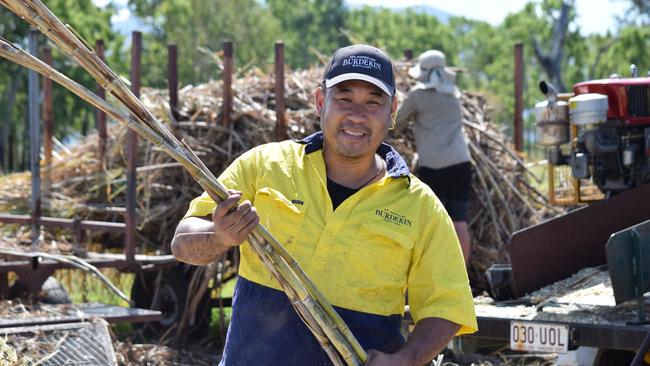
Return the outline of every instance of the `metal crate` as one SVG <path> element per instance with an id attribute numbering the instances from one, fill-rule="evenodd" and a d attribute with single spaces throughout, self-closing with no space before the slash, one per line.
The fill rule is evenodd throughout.
<path id="1" fill-rule="evenodd" d="M 42 361 L 38 365 L 51 366 L 117 366 L 115 354 L 106 321 L 102 319 L 95 319 L 89 322 L 8 328 L 0 329 L 0 336 L 23 357 L 30 357 L 34 362 Z"/>

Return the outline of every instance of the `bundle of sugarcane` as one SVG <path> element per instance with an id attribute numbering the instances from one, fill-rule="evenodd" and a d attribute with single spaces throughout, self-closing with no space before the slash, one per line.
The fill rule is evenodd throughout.
<path id="1" fill-rule="evenodd" d="M 5 40 L 0 38 L 0 56 L 42 74 L 65 87 L 89 103 L 103 111 L 110 117 L 124 124 L 179 162 L 205 190 L 216 203 L 228 196 L 227 189 L 220 184 L 215 177 L 185 142 L 180 141 L 156 119 L 120 79 L 69 26 L 64 25 L 41 1 L 0 0 L 1 4 L 44 33 L 96 79 L 98 83 L 116 98 L 129 112 L 131 119 L 85 88 L 36 58 L 26 53 Z M 275 238 L 263 226 L 258 225 L 248 239 L 251 246 L 268 269 L 278 281 L 301 317 L 335 365 L 360 365 L 366 362 L 367 356 L 347 326 L 295 261 Z"/>

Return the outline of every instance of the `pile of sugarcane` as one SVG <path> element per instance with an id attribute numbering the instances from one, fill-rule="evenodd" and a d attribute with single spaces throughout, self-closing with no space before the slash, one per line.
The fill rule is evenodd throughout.
<path id="1" fill-rule="evenodd" d="M 476 290 L 487 289 L 483 273 L 493 263 L 509 263 L 506 246 L 512 232 L 539 222 L 543 218 L 556 214 L 557 210 L 547 206 L 544 196 L 531 186 L 537 178 L 528 171 L 503 132 L 490 120 L 487 102 L 478 94 L 463 93 L 461 97 L 466 134 L 468 138 L 474 169 L 470 210 L 470 225 L 473 247 L 469 274 Z M 234 79 L 232 126 L 224 127 L 221 123 L 222 82 L 217 80 L 179 90 L 179 120 L 173 120 L 169 108 L 167 91 L 144 88 L 141 93 L 144 106 L 192 148 L 210 170 L 217 175 L 235 158 L 252 147 L 273 140 L 275 124 L 274 76 L 258 69 L 238 73 Z M 97 134 L 87 136 L 51 168 L 52 189 L 42 200 L 53 216 L 75 217 L 94 220 L 123 221 L 125 202 L 126 130 L 119 125 L 112 125 L 109 130 L 110 141 L 104 171 L 98 159 L 96 148 Z M 169 244 L 176 224 L 186 211 L 189 201 L 203 190 L 183 168 L 155 145 L 142 141 L 139 146 L 138 163 L 138 225 L 137 240 L 141 252 L 159 250 Z M 323 68 L 314 67 L 305 70 L 290 71 L 285 74 L 287 115 L 289 122 L 288 135 L 299 139 L 320 129 L 313 101 L 313 91 L 323 76 Z M 17 174 L 1 178 L 10 189 L 0 195 L 0 210 L 28 210 L 29 176 Z M 410 166 L 415 152 L 413 131 L 410 126 L 398 133 L 390 132 L 388 140 L 405 158 Z M 395 63 L 400 98 L 413 82 L 405 73 L 411 63 L 399 61 Z M 123 242 L 121 237 L 104 235 L 93 239 L 108 245 Z M 28 235 L 26 227 L 22 237 L 27 241 Z"/>
<path id="2" fill-rule="evenodd" d="M 116 99 L 117 103 L 126 108 L 130 114 L 128 116 L 79 84 L 3 39 L 0 39 L 0 56 L 44 75 L 65 87 L 86 101 L 105 112 L 109 117 L 125 125 L 182 165 L 197 183 L 217 202 L 228 196 L 227 189 L 221 185 L 213 174 L 186 143 L 178 140 L 144 105 L 127 87 L 124 83 L 91 49 L 70 27 L 65 25 L 40 1 L 1 0 L 0 4 L 16 14 L 41 31 L 90 74 Z M 362 365 L 368 357 L 347 326 L 280 243 L 262 226 L 258 225 L 248 239 L 252 248 L 289 297 L 292 304 L 334 365 Z M 207 274 L 197 287 L 196 294 L 200 297 L 206 290 L 211 275 Z M 207 272 L 214 271 L 213 267 L 209 266 L 196 273 Z M 186 311 L 186 315 L 193 311 Z"/>

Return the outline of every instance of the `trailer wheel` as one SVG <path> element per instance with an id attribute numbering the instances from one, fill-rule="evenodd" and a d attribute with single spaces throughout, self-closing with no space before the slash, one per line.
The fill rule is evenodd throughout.
<path id="1" fill-rule="evenodd" d="M 13 283 L 9 290 L 8 299 L 31 297 L 34 300 L 43 302 L 49 304 L 67 304 L 72 303 L 69 293 L 61 283 L 55 277 L 49 276 L 43 283 L 39 292 L 37 293 L 31 294 L 29 290 L 29 286 L 19 278 Z"/>
<path id="2" fill-rule="evenodd" d="M 631 351 L 620 350 L 614 349 L 599 349 L 598 355 L 594 364 L 596 366 L 611 366 L 630 365 L 635 356 L 635 352 Z M 647 365 L 647 363 L 642 363 L 643 365 Z"/>
<path id="3" fill-rule="evenodd" d="M 131 297 L 135 307 L 162 311 L 162 319 L 158 322 L 152 322 L 140 324 L 144 336 L 150 338 L 158 338 L 167 332 L 169 328 L 178 324 L 182 318 L 185 311 L 185 306 L 188 295 L 188 285 L 195 269 L 184 265 L 177 265 L 176 267 L 162 270 L 162 276 L 157 301 L 153 304 L 156 285 L 156 281 L 159 271 L 144 272 L 136 276 L 132 288 Z M 190 318 L 186 334 L 198 337 L 207 335 L 210 319 L 209 308 L 210 300 L 208 291 L 200 301 L 196 313 Z"/>

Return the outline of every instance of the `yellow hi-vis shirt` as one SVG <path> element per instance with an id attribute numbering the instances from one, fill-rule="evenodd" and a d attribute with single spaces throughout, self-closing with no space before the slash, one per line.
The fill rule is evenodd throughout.
<path id="1" fill-rule="evenodd" d="M 363 188 L 348 198 L 334 211 L 326 184 L 326 169 L 322 152 L 322 134 L 318 133 L 300 142 L 287 141 L 262 145 L 252 149 L 238 158 L 220 175 L 219 180 L 225 187 L 242 191 L 242 200 L 250 200 L 256 208 L 262 224 L 271 232 L 294 258 L 332 305 L 351 310 L 381 315 L 404 314 L 407 287 L 411 314 L 415 322 L 428 317 L 442 318 L 461 325 L 458 335 L 477 331 L 477 325 L 472 296 L 460 246 L 452 223 L 443 206 L 428 186 L 409 173 L 404 160 L 389 146 L 383 143 L 377 153 L 387 162 L 388 174 L 382 179 Z M 257 257 L 248 244 L 241 245 L 240 275 L 258 284 L 280 290 L 280 286 Z M 192 201 L 186 216 L 202 217 L 213 213 L 215 202 L 204 193 Z"/>

